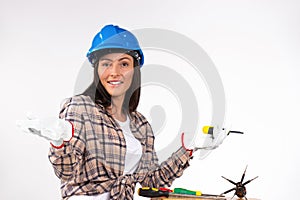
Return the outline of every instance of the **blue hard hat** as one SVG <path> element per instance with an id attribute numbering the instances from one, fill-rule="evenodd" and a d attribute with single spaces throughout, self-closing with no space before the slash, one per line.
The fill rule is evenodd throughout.
<path id="1" fill-rule="evenodd" d="M 95 52 L 97 52 L 101 50 L 110 49 L 119 49 L 132 51 L 136 51 L 138 54 L 137 56 L 133 56 L 139 61 L 140 66 L 142 66 L 144 62 L 144 58 L 143 53 L 139 45 L 137 38 L 130 32 L 117 26 L 113 25 L 107 25 L 102 28 L 100 32 L 96 34 L 92 42 L 92 45 L 87 54 L 87 56 L 89 60 L 93 65 L 97 59 L 95 56 Z"/>

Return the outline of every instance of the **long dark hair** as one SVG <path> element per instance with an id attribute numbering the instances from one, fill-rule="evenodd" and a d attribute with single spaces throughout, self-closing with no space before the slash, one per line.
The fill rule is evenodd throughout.
<path id="1" fill-rule="evenodd" d="M 122 108 L 124 112 L 130 114 L 135 111 L 139 103 L 141 86 L 141 75 L 139 61 L 135 58 L 137 51 L 130 51 L 122 49 L 107 49 L 95 52 L 94 55 L 97 59 L 97 61 L 92 64 L 94 69 L 94 77 L 93 81 L 90 85 L 82 94 L 90 97 L 94 101 L 96 105 L 101 105 L 106 108 L 112 105 L 111 96 L 106 90 L 102 84 L 98 72 L 98 61 L 101 57 L 109 53 L 125 53 L 132 56 L 134 61 L 134 72 L 132 81 L 131 85 L 127 91 L 125 97 Z"/>

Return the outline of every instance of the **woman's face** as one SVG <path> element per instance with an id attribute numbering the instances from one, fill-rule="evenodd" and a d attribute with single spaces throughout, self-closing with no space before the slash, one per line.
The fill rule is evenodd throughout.
<path id="1" fill-rule="evenodd" d="M 123 101 L 125 96 L 125 95 L 131 84 L 134 72 L 134 63 L 133 58 L 129 55 L 122 53 L 113 53 L 105 55 L 99 59 L 98 68 L 98 74 L 101 82 L 104 87 L 111 96 L 113 98 L 122 98 Z"/>

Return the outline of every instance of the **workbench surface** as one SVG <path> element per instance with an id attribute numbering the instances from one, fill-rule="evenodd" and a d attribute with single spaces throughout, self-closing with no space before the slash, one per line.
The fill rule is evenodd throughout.
<path id="1" fill-rule="evenodd" d="M 229 200 L 246 200 L 244 199 L 237 198 L 233 197 L 235 198 L 230 197 L 216 198 L 207 198 L 195 197 L 189 198 L 191 197 L 186 198 L 188 197 L 179 198 L 181 197 L 168 197 L 170 198 L 163 197 L 160 197 L 156 198 L 151 198 L 151 200 L 226 200 L 224 199 Z M 261 200 L 259 199 L 253 198 L 249 198 L 247 197 L 248 200 Z"/>

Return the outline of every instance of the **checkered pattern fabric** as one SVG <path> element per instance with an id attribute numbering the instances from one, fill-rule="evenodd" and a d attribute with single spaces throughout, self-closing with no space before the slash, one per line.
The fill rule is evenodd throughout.
<path id="1" fill-rule="evenodd" d="M 130 128 L 135 137 L 141 142 L 142 148 L 142 157 L 136 170 L 133 174 L 123 175 L 125 161 L 126 143 L 121 129 L 119 125 L 103 106 L 95 104 L 89 96 L 79 95 L 68 99 L 64 104 L 60 113 L 60 117 L 73 123 L 74 129 L 74 136 L 69 142 L 65 142 L 63 147 L 59 149 L 50 147 L 49 155 L 49 159 L 54 169 L 55 174 L 60 178 L 62 198 L 67 200 L 69 196 L 78 195 L 94 195 L 106 192 L 110 192 L 110 199 L 132 199 L 134 191 L 135 185 L 138 181 L 142 186 L 159 187 L 170 186 L 174 179 L 181 176 L 185 168 L 189 166 L 189 153 L 182 147 L 172 154 L 170 158 L 163 162 L 159 166 L 154 146 L 154 136 L 150 125 L 143 115 L 136 111 L 130 114 Z"/>

